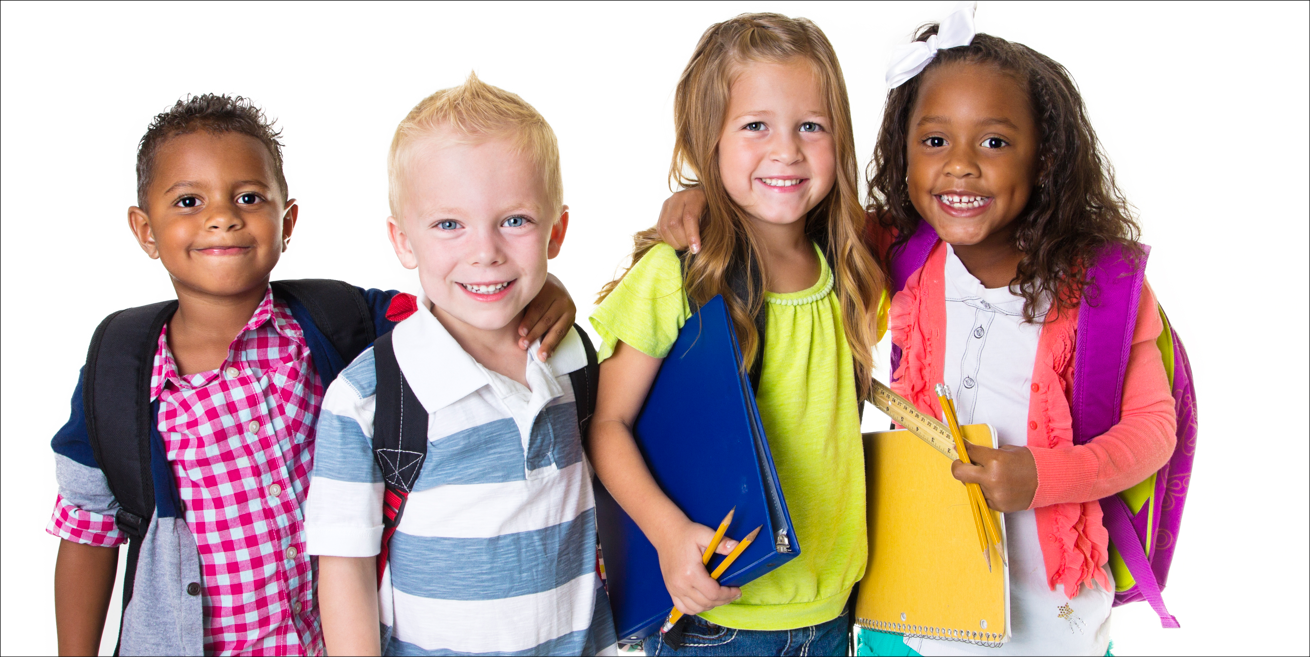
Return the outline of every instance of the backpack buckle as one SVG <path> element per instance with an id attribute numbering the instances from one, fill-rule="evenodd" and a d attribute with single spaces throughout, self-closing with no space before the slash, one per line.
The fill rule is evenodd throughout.
<path id="1" fill-rule="evenodd" d="M 132 538 L 138 539 L 143 538 L 147 527 L 148 519 L 143 518 L 124 509 L 120 508 L 115 515 L 115 525 L 122 531 L 127 534 Z"/>

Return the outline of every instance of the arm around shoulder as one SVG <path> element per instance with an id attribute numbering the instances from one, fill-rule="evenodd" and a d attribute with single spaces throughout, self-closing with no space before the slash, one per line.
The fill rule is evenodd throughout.
<path id="1" fill-rule="evenodd" d="M 1155 296 L 1149 286 L 1144 284 L 1124 382 L 1120 422 L 1085 445 L 1048 449 L 1032 449 L 1040 482 L 1032 503 L 1032 508 L 1066 502 L 1081 502 L 1095 500 L 1126 490 L 1145 479 L 1165 464 L 1172 455 L 1176 440 L 1176 419 L 1174 402 L 1157 340 L 1163 329 Z"/>

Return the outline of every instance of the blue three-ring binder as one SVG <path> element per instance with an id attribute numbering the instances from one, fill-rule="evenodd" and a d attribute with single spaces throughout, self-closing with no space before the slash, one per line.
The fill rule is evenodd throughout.
<path id="1" fill-rule="evenodd" d="M 739 540 L 757 526 L 764 526 L 757 538 L 719 580 L 725 586 L 742 586 L 781 566 L 801 553 L 783 496 L 746 370 L 741 367 L 741 356 L 733 325 L 722 298 L 716 295 L 687 321 L 659 371 L 635 425 L 635 439 L 656 482 L 692 521 L 715 528 L 731 508 L 737 508 L 726 536 Z M 597 517 L 609 592 L 620 643 L 635 643 L 657 630 L 674 605 L 662 579 L 656 548 L 599 483 L 596 487 Z M 724 557 L 717 554 L 709 564 L 711 571 Z"/>

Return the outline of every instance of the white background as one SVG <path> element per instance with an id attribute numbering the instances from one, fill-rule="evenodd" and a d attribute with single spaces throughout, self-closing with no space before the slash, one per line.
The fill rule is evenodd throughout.
<path id="1" fill-rule="evenodd" d="M 862 165 L 871 156 L 886 91 L 882 76 L 891 51 L 920 24 L 949 14 L 952 3 L 813 4 L 760 2 L 686 5 L 164 5 L 158 4 L 2 5 L 3 222 L 2 552 L 0 653 L 54 653 L 52 575 L 58 540 L 43 532 L 56 494 L 49 438 L 67 417 L 68 401 L 93 328 L 112 310 L 168 298 L 173 293 L 163 268 L 140 252 L 127 230 L 126 209 L 135 202 L 134 150 L 151 117 L 188 93 L 218 92 L 250 96 L 285 128 L 287 179 L 301 206 L 300 224 L 275 277 L 339 277 L 362 285 L 416 291 L 417 279 L 398 264 L 384 235 L 386 200 L 385 154 L 395 125 L 425 94 L 460 83 L 469 71 L 532 102 L 559 134 L 571 228 L 561 256 L 550 264 L 587 316 L 594 293 L 626 263 L 632 233 L 654 222 L 667 189 L 673 87 L 700 34 L 710 24 L 750 10 L 808 16 L 825 30 L 844 64 Z M 1140 211 L 1144 242 L 1153 245 L 1149 278 L 1189 349 L 1200 402 L 1200 443 L 1181 541 L 1165 598 L 1184 628 L 1162 631 L 1145 603 L 1116 609 L 1112 634 L 1117 654 L 1307 653 L 1307 360 L 1308 93 L 1307 4 L 1044 5 L 983 2 L 976 13 L 979 30 L 1027 44 L 1065 64 L 1078 83 L 1124 190 Z M 118 616 L 114 602 L 102 649 L 112 650 Z"/>

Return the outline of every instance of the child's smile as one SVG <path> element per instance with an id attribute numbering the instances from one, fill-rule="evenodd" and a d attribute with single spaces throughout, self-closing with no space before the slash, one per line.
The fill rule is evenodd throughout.
<path id="1" fill-rule="evenodd" d="M 924 79 L 909 124 L 910 138 L 907 145 L 908 185 L 912 204 L 943 240 L 953 245 L 968 267 L 971 251 L 985 251 L 991 254 L 1018 255 L 1012 239 L 1015 218 L 1023 211 L 1034 188 L 1039 135 L 1025 91 L 1011 76 L 990 65 L 958 64 L 935 69 Z"/>
<path id="2" fill-rule="evenodd" d="M 514 280 L 504 282 L 494 283 L 458 283 L 463 290 L 471 297 L 478 301 L 491 302 L 500 300 L 509 294 L 510 289 L 516 281 Z"/>

